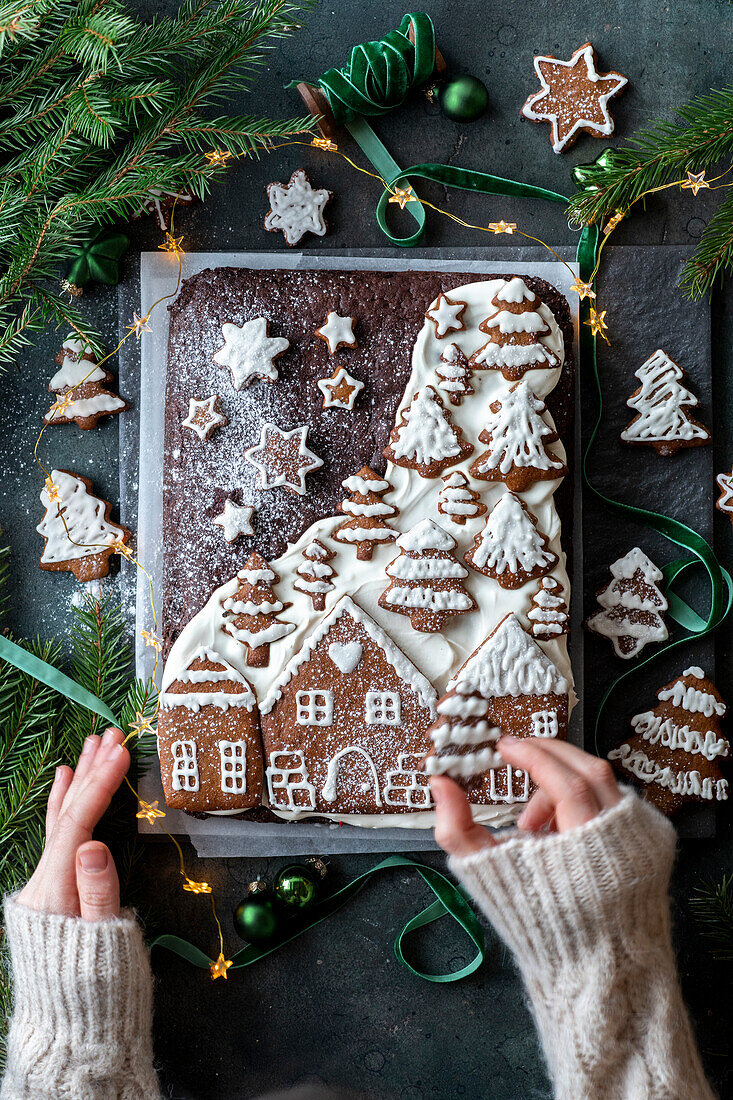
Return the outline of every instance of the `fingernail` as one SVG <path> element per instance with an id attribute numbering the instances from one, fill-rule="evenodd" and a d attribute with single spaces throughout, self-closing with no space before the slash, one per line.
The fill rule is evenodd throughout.
<path id="1" fill-rule="evenodd" d="M 112 728 L 108 728 L 104 733 L 102 740 L 102 745 L 106 747 L 113 743 L 114 739 L 115 741 L 116 730 Z"/>
<path id="2" fill-rule="evenodd" d="M 519 739 L 514 736 L 510 734 L 502 734 L 499 740 L 500 743 L 510 744 L 514 744 L 518 743 Z"/>
<path id="3" fill-rule="evenodd" d="M 85 738 L 82 748 L 82 755 L 88 752 L 91 748 L 94 743 L 95 737 L 94 739 L 93 735 Z"/>
<path id="4" fill-rule="evenodd" d="M 86 872 L 99 872 L 103 871 L 107 868 L 108 858 L 106 847 L 95 847 L 80 851 L 79 856 L 79 860 L 82 870 Z"/>

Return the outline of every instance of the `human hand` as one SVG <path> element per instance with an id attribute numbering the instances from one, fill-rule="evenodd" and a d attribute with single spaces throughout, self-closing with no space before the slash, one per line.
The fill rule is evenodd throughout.
<path id="1" fill-rule="evenodd" d="M 527 771 L 538 788 L 534 793 L 517 821 L 518 829 L 531 832 L 542 830 L 564 832 L 583 824 L 620 801 L 622 797 L 612 769 L 607 761 L 591 755 L 568 743 L 551 739 L 519 739 L 504 735 L 496 745 L 504 760 L 513 767 Z M 449 854 L 464 857 L 497 843 L 486 828 L 474 823 L 466 794 L 459 785 L 446 776 L 433 776 L 431 780 L 431 788 L 436 807 L 435 841 Z"/>
<path id="2" fill-rule="evenodd" d="M 59 766 L 48 798 L 45 847 L 37 868 L 17 899 L 22 906 L 52 914 L 81 917 L 85 920 L 95 921 L 119 915 L 120 905 L 118 875 L 107 845 L 92 839 L 93 830 L 110 804 L 130 765 L 130 755 L 122 743 L 124 736 L 121 730 L 110 728 L 101 737 L 94 735 L 86 739 L 75 771 L 67 766 Z"/>

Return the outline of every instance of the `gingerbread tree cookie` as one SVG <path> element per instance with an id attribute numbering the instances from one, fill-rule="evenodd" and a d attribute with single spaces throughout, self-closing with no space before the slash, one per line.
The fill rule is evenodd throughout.
<path id="1" fill-rule="evenodd" d="M 388 481 L 380 477 L 370 467 L 366 466 L 341 482 L 349 494 L 349 499 L 338 504 L 338 511 L 351 517 L 335 529 L 332 536 L 336 542 L 356 545 L 358 560 L 371 560 L 375 544 L 396 540 L 397 533 L 386 520 L 398 514 L 398 508 L 385 502 L 381 497 L 393 488 Z"/>
<path id="2" fill-rule="evenodd" d="M 621 434 L 621 440 L 631 444 L 652 446 L 660 456 L 672 455 L 682 448 L 702 446 L 712 441 L 710 431 L 687 412 L 687 408 L 698 406 L 698 399 L 682 384 L 687 376 L 686 372 L 659 348 L 634 374 L 642 384 L 625 403 L 638 414 Z"/>
<path id="3" fill-rule="evenodd" d="M 540 368 L 554 368 L 560 365 L 560 358 L 551 345 L 552 328 L 540 310 L 541 302 L 519 277 L 514 277 L 502 286 L 490 302 L 496 309 L 480 323 L 479 329 L 490 336 L 489 341 L 472 354 L 469 365 L 477 370 L 500 370 L 508 381 L 519 381 L 528 370 Z"/>
<path id="4" fill-rule="evenodd" d="M 644 797 L 666 814 L 672 814 L 688 801 L 720 802 L 728 799 L 728 784 L 719 767 L 721 759 L 730 757 L 730 744 L 721 731 L 719 722 L 726 714 L 727 706 L 715 687 L 698 666 L 692 666 L 658 692 L 658 705 L 652 710 L 637 714 L 630 720 L 634 735 L 607 754 L 623 778 L 633 777 L 643 789 Z"/>
<path id="5" fill-rule="evenodd" d="M 611 640 L 616 655 L 625 659 L 635 657 L 647 643 L 665 641 L 669 634 L 662 615 L 668 609 L 668 603 L 658 586 L 663 578 L 662 572 L 640 548 L 636 547 L 610 566 L 612 580 L 599 590 L 597 597 L 600 609 L 587 618 L 585 624 L 588 629 Z"/>
<path id="6" fill-rule="evenodd" d="M 129 407 L 127 402 L 106 388 L 113 382 L 114 376 L 104 368 L 97 365 L 98 360 L 90 347 L 74 336 L 68 336 L 54 360 L 59 368 L 48 385 L 48 391 L 57 394 L 57 400 L 44 416 L 44 424 L 49 425 L 76 423 L 78 427 L 87 430 L 94 428 L 101 417 L 118 414 Z"/>
<path id="7" fill-rule="evenodd" d="M 563 596 L 563 588 L 555 578 L 549 575 L 541 578 L 537 589 L 532 598 L 532 605 L 527 614 L 530 625 L 530 631 L 533 637 L 540 640 L 550 640 L 568 632 L 569 628 L 569 620 L 567 604 Z"/>
<path id="8" fill-rule="evenodd" d="M 461 471 L 452 471 L 443 475 L 442 479 L 444 484 L 438 496 L 438 512 L 461 526 L 465 525 L 467 519 L 477 517 L 486 513 L 486 507 L 480 500 L 479 494 L 470 487 L 466 475 Z"/>
<path id="9" fill-rule="evenodd" d="M 397 538 L 396 543 L 402 553 L 386 567 L 386 573 L 393 580 L 377 601 L 382 608 L 409 616 L 412 628 L 424 632 L 439 632 L 450 616 L 474 610 L 478 606 L 464 587 L 463 581 L 469 572 L 453 555 L 455 540 L 431 520 L 425 519 Z"/>
<path id="10" fill-rule="evenodd" d="M 399 423 L 391 430 L 390 442 L 383 452 L 384 456 L 396 465 L 415 470 L 422 478 L 435 478 L 448 466 L 454 465 L 472 453 L 474 446 L 465 440 L 461 429 L 453 424 L 435 387 L 428 385 L 416 393 L 408 406 L 401 411 Z"/>
<path id="11" fill-rule="evenodd" d="M 540 91 L 528 97 L 522 109 L 523 116 L 537 122 L 548 122 L 551 126 L 551 144 L 555 153 L 560 153 L 572 146 L 583 131 L 595 137 L 609 137 L 614 131 L 614 122 L 608 110 L 608 101 L 620 92 L 629 80 L 618 72 L 598 73 L 594 48 L 589 42 L 575 50 L 569 61 L 558 60 L 551 55 L 534 57 L 534 68 L 542 87 Z"/>
<path id="12" fill-rule="evenodd" d="M 46 542 L 39 564 L 44 571 L 71 571 L 78 581 L 84 582 L 103 577 L 109 572 L 109 557 L 130 540 L 131 533 L 127 528 L 110 520 L 111 504 L 93 495 L 91 479 L 61 470 L 52 470 L 51 475 L 51 486 L 47 485 L 39 496 L 45 511 L 44 517 L 36 529 Z"/>
<path id="13" fill-rule="evenodd" d="M 456 343 L 451 343 L 441 355 L 440 364 L 435 370 L 439 380 L 437 388 L 447 394 L 451 403 L 456 406 L 460 406 L 464 397 L 471 395 L 475 392 L 470 383 L 471 373 L 466 357 Z"/>
<path id="14" fill-rule="evenodd" d="M 291 605 L 282 603 L 275 594 L 273 587 L 280 579 L 258 552 L 254 552 L 237 575 L 239 586 L 233 596 L 224 600 L 224 631 L 247 648 L 246 664 L 251 667 L 268 667 L 270 656 L 270 645 L 288 635 L 296 628 L 295 624 L 278 619 L 277 615 Z"/>
<path id="15" fill-rule="evenodd" d="M 547 445 L 560 439 L 557 432 L 549 426 L 543 416 L 546 409 L 544 402 L 535 395 L 527 380 L 522 380 L 490 405 L 485 427 L 478 439 L 490 447 L 474 461 L 470 469 L 471 474 L 479 480 L 504 481 L 512 492 L 523 492 L 536 481 L 557 479 L 567 474 L 567 466 L 549 450 Z"/>
<path id="16" fill-rule="evenodd" d="M 321 611 L 325 609 L 325 601 L 327 593 L 333 590 L 335 586 L 331 579 L 336 572 L 329 563 L 335 556 L 335 552 L 329 549 L 318 539 L 312 539 L 301 552 L 304 560 L 297 568 L 298 579 L 292 584 L 295 589 L 308 595 L 311 599 L 314 610 Z"/>
<path id="17" fill-rule="evenodd" d="M 473 547 L 464 555 L 464 560 L 480 572 L 495 579 L 503 588 L 515 590 L 531 580 L 545 575 L 557 564 L 558 558 L 548 547 L 549 540 L 537 527 L 537 521 L 522 500 L 509 490 L 501 497 L 488 516 L 484 529 L 475 536 Z"/>

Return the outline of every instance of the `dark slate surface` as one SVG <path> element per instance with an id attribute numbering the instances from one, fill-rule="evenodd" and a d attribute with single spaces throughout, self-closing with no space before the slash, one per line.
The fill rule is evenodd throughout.
<path id="1" fill-rule="evenodd" d="M 390 945 L 396 930 L 429 899 L 412 877 L 395 874 L 370 888 L 343 913 L 273 958 L 217 984 L 168 957 L 157 957 L 156 1048 L 167 1095 L 180 1100 L 252 1098 L 265 1088 L 318 1080 L 384 1097 L 412 1100 L 458 1096 L 548 1100 L 549 1090 L 521 987 L 505 953 L 489 931 L 489 961 L 479 975 L 454 986 L 432 986 L 412 978 L 395 962 Z M 587 0 L 571 4 L 548 0 L 539 18 L 473 0 L 457 5 L 437 0 L 430 6 L 442 49 L 455 72 L 473 72 L 487 81 L 492 99 L 487 119 L 471 127 L 451 124 L 421 98 L 379 126 L 391 149 L 404 165 L 431 158 L 494 171 L 568 191 L 570 165 L 594 159 L 603 144 L 584 137 L 567 157 L 552 154 L 545 130 L 520 119 L 518 109 L 535 84 L 531 69 L 533 51 L 565 55 L 588 38 L 597 46 L 602 63 L 628 74 L 631 85 L 614 109 L 621 136 L 693 95 L 727 83 L 728 64 L 720 43 L 731 39 L 733 15 L 726 0 L 681 0 L 671 7 L 656 0 L 602 7 Z M 12 542 L 13 625 L 27 634 L 66 629 L 71 578 L 37 571 L 38 478 L 30 457 L 57 342 L 49 333 L 2 382 L 0 520 Z M 333 232 L 319 247 L 379 247 L 382 242 L 372 216 L 377 190 L 336 161 L 325 162 L 306 150 L 284 150 L 259 163 L 235 167 L 207 205 L 180 215 L 188 249 L 269 248 L 274 242 L 261 231 L 263 185 L 273 178 L 285 179 L 301 164 L 338 196 L 329 218 Z M 683 982 L 709 1072 L 723 1095 L 731 1095 L 729 972 L 711 959 L 695 932 L 687 901 L 704 876 L 732 868 L 730 816 L 721 813 L 716 840 L 682 842 L 675 882 L 674 916 Z M 310 76 L 344 59 L 349 44 L 378 36 L 399 21 L 403 8 L 381 2 L 365 5 L 346 0 L 339 6 L 321 4 L 298 37 L 272 56 L 261 78 L 261 91 L 238 106 L 253 113 L 292 111 L 295 101 L 281 86 L 293 76 Z M 156 925 L 211 947 L 211 922 L 203 901 L 180 893 L 169 846 L 149 845 L 144 870 L 147 901 Z M 645 217 L 635 217 L 615 235 L 618 244 L 694 245 L 714 209 L 715 197 L 674 192 L 651 199 Z M 59 428 L 43 450 L 50 461 L 93 477 L 98 488 L 114 500 L 117 495 L 117 425 L 110 421 L 94 433 Z M 508 217 L 552 243 L 573 244 L 559 208 L 505 199 L 487 199 L 427 188 L 422 192 L 471 221 Z M 713 301 L 714 463 L 718 471 L 733 460 L 730 365 L 733 306 L 729 292 Z M 191 865 L 191 874 L 214 882 L 225 921 L 253 876 L 274 873 L 281 861 L 242 860 Z M 456 249 L 493 242 L 431 214 L 428 244 Z M 425 936 L 435 966 L 458 965 L 466 946 L 449 929 L 437 928 Z M 85 298 L 91 316 L 112 341 L 116 323 L 115 292 L 97 290 Z M 724 691 L 732 679 L 731 631 L 724 628 L 717 638 L 717 681 Z M 371 857 L 335 858 L 331 870 L 338 883 L 368 867 Z M 716 544 L 729 561 L 733 540 L 728 520 L 715 514 Z M 151 222 L 139 222 L 134 230 L 137 246 L 156 247 L 160 239 Z M 645 287 L 651 324 L 660 297 L 675 293 L 668 285 Z M 675 488 L 682 512 L 695 497 L 694 480 Z M 644 706 L 657 681 L 630 684 Z M 140 0 L 138 8 L 149 13 L 171 7 Z M 587 599 L 598 581 L 599 565 L 586 580 Z M 126 261 L 126 278 L 134 280 L 135 262 Z M 617 522 L 598 515 L 610 532 Z M 423 858 L 442 866 L 438 855 Z"/>

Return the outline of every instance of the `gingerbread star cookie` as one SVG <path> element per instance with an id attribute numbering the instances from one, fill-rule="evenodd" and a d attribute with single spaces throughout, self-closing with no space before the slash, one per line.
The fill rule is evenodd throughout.
<path id="1" fill-rule="evenodd" d="M 196 433 L 200 440 L 208 439 L 214 429 L 227 423 L 227 419 L 219 410 L 218 405 L 219 399 L 218 395 L 213 395 L 203 400 L 198 400 L 194 398 L 189 398 L 189 410 L 187 418 L 182 421 L 182 426 L 190 429 Z"/>
<path id="2" fill-rule="evenodd" d="M 271 208 L 264 220 L 265 229 L 271 232 L 282 231 L 288 246 L 295 246 L 307 232 L 322 236 L 328 231 L 324 216 L 325 207 L 332 197 L 332 192 L 322 188 L 314 189 L 303 169 L 298 169 L 292 175 L 287 185 L 277 182 L 269 183 L 266 188 Z"/>
<path id="3" fill-rule="evenodd" d="M 353 410 L 355 401 L 358 395 L 364 387 L 364 383 L 352 377 L 343 367 L 339 367 L 330 378 L 317 380 L 317 385 L 323 395 L 323 409 L 334 407 L 344 409 Z"/>
<path id="4" fill-rule="evenodd" d="M 550 55 L 534 57 L 534 69 L 542 86 L 540 91 L 528 97 L 522 109 L 522 116 L 534 121 L 551 123 L 551 143 L 555 153 L 560 153 L 572 146 L 583 131 L 595 137 L 608 137 L 614 132 L 614 121 L 608 110 L 608 101 L 622 90 L 629 80 L 618 72 L 598 73 L 594 48 L 589 42 L 575 50 L 569 61 L 562 61 Z"/>
<path id="5" fill-rule="evenodd" d="M 254 507 L 250 505 L 239 506 L 230 499 L 225 499 L 223 511 L 213 519 L 213 524 L 222 528 L 223 536 L 227 542 L 232 543 L 239 537 L 253 535 L 254 531 L 251 523 Z"/>
<path id="6" fill-rule="evenodd" d="M 444 339 L 450 332 L 465 330 L 465 325 L 462 318 L 467 306 L 466 302 L 452 299 L 442 292 L 424 316 L 435 325 L 435 334 L 438 339 Z"/>
<path id="7" fill-rule="evenodd" d="M 225 342 L 213 355 L 213 362 L 218 366 L 230 369 L 233 387 L 238 390 L 245 388 L 258 379 L 274 383 L 278 377 L 278 371 L 274 361 L 288 349 L 290 345 L 288 340 L 282 337 L 269 337 L 269 323 L 264 317 L 256 317 L 246 322 L 241 326 L 227 322 L 222 325 L 222 335 Z"/>
<path id="8" fill-rule="evenodd" d="M 262 423 L 259 443 L 245 450 L 244 454 L 247 461 L 257 469 L 259 477 L 257 488 L 264 490 L 282 486 L 289 491 L 304 496 L 306 491 L 304 475 L 323 466 L 323 460 L 307 448 L 308 426 L 301 426 L 287 432 L 270 423 Z"/>
<path id="9" fill-rule="evenodd" d="M 327 343 L 330 356 L 334 354 L 342 347 L 356 348 L 357 343 L 353 330 L 355 319 L 350 316 L 342 316 L 334 311 L 328 311 L 326 323 L 315 331 L 315 335 Z"/>

